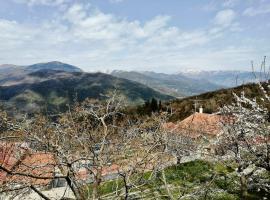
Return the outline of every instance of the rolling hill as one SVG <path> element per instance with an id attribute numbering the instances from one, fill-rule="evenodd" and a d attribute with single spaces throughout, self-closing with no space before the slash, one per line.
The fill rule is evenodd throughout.
<path id="1" fill-rule="evenodd" d="M 261 76 L 259 72 L 254 73 L 250 71 L 189 71 L 185 72 L 183 72 L 179 73 L 179 75 L 187 76 L 186 77 L 198 80 L 207 80 L 212 83 L 219 85 L 222 85 L 226 87 L 233 87 L 248 83 L 255 82 L 256 80 L 255 75 L 258 79 Z"/>
<path id="2" fill-rule="evenodd" d="M 166 103 L 166 105 L 172 108 L 173 114 L 170 120 L 175 121 L 182 120 L 194 113 L 194 100 L 200 100 L 198 107 L 200 104 L 203 108 L 205 113 L 211 113 L 218 112 L 220 107 L 226 105 L 230 105 L 234 102 L 234 98 L 233 93 L 239 95 L 243 92 L 245 93 L 246 97 L 251 98 L 255 98 L 260 103 L 264 103 L 260 101 L 264 94 L 262 92 L 259 88 L 258 84 L 251 83 L 231 88 L 225 89 L 221 89 L 216 91 L 204 93 L 199 95 L 189 97 L 182 99 L 177 99 Z M 265 89 L 269 91 L 269 87 L 268 89 L 265 84 Z M 269 113 L 270 118 L 270 107 L 268 107 Z"/>
<path id="3" fill-rule="evenodd" d="M 107 74 L 99 73 L 70 72 L 70 68 L 63 68 L 61 72 L 57 66 L 55 71 L 53 67 L 48 68 L 45 64 L 45 68 L 31 66 L 29 70 L 21 69 L 21 71 L 14 74 L 12 78 L 7 77 L 8 80 L 4 80 L 5 84 L 0 87 L 0 99 L 7 110 L 14 109 L 29 113 L 44 111 L 52 113 L 64 110 L 67 108 L 67 104 L 72 104 L 76 101 L 82 101 L 87 98 L 104 99 L 106 94 L 109 92 L 116 91 L 127 98 L 129 102 L 137 103 L 141 103 L 149 99 L 154 98 L 165 100 L 173 99 L 172 96 L 162 94 L 142 84 L 132 81 L 115 77 Z"/>
<path id="4" fill-rule="evenodd" d="M 25 70 L 31 72 L 35 72 L 41 70 L 54 70 L 58 71 L 73 72 L 81 72 L 83 71 L 79 68 L 75 66 L 64 63 L 63 63 L 56 61 L 52 61 L 54 62 L 42 63 L 35 64 L 25 67 Z"/>
<path id="5" fill-rule="evenodd" d="M 37 79 L 33 80 L 33 77 L 29 76 L 27 76 L 31 73 L 36 72 L 42 70 L 50 70 L 55 71 L 55 70 L 59 71 L 68 72 L 82 72 L 82 70 L 78 67 L 63 63 L 55 61 L 54 62 L 42 63 L 26 66 L 22 66 L 12 65 L 8 64 L 0 65 L 0 86 L 8 86 L 15 85 L 23 83 L 31 83 L 44 80 L 44 79 L 41 80 Z M 45 78 L 47 77 L 42 77 Z"/>
<path id="6" fill-rule="evenodd" d="M 189 78 L 183 75 L 177 74 L 169 74 L 150 72 L 143 72 L 129 71 L 131 72 L 123 71 L 113 71 L 111 74 L 114 76 L 138 82 L 146 85 L 160 92 L 180 98 L 187 96 L 191 96 L 197 94 L 222 88 L 222 86 L 215 84 L 205 80 L 200 80 Z"/>

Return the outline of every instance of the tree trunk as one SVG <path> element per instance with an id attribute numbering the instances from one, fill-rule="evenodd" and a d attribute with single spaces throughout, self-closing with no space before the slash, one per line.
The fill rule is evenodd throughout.
<path id="1" fill-rule="evenodd" d="M 241 187 L 240 185 L 241 189 L 240 187 L 241 191 L 241 199 L 245 200 L 247 197 L 248 193 L 247 180 L 245 175 L 243 173 L 240 178 Z"/>
<path id="2" fill-rule="evenodd" d="M 77 200 L 84 200 L 84 197 L 80 190 L 76 187 L 71 179 L 72 178 L 68 176 L 66 179 L 68 185 L 72 191 L 74 195 Z"/>
<path id="3" fill-rule="evenodd" d="M 181 164 L 181 157 L 179 156 L 177 156 L 177 165 Z"/>
<path id="4" fill-rule="evenodd" d="M 102 180 L 101 177 L 102 179 L 101 174 L 101 169 L 98 168 L 97 171 L 96 175 L 94 176 L 93 191 L 92 195 L 92 199 L 95 200 L 99 199 L 99 187 Z"/>
<path id="5" fill-rule="evenodd" d="M 124 174 L 120 174 L 120 175 L 123 179 L 125 190 L 125 195 L 124 199 L 127 200 L 128 200 L 129 196 L 129 186 L 127 178 L 127 175 L 123 173 Z"/>
<path id="6" fill-rule="evenodd" d="M 171 192 L 168 184 L 167 183 L 166 176 L 163 168 L 162 173 L 162 178 L 165 188 L 167 192 L 167 194 L 169 198 L 169 199 L 174 200 L 175 199 Z"/>

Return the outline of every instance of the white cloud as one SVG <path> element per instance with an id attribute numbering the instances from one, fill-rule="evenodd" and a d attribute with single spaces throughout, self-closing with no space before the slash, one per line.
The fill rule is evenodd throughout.
<path id="1" fill-rule="evenodd" d="M 108 0 L 112 3 L 120 3 L 124 1 L 125 0 Z"/>
<path id="2" fill-rule="evenodd" d="M 29 6 L 40 5 L 55 6 L 61 5 L 65 3 L 71 1 L 69 0 L 12 0 L 17 3 L 27 4 Z"/>
<path id="3" fill-rule="evenodd" d="M 221 5 L 224 7 L 232 7 L 236 6 L 239 2 L 239 0 L 224 0 L 223 4 Z"/>
<path id="4" fill-rule="evenodd" d="M 202 8 L 202 10 L 209 12 L 216 11 L 220 9 L 229 8 L 233 8 L 237 5 L 239 4 L 240 0 L 223 0 L 219 1 L 217 0 L 209 0 Z"/>
<path id="5" fill-rule="evenodd" d="M 216 15 L 214 19 L 214 23 L 217 25 L 224 27 L 228 27 L 229 26 L 233 23 L 236 18 L 236 13 L 231 9 L 224 9 L 226 10 L 219 11 Z"/>
<path id="6" fill-rule="evenodd" d="M 206 4 L 202 7 L 202 10 L 209 12 L 210 11 L 214 11 L 218 9 L 218 5 L 217 1 L 213 0 L 212 0 Z"/>
<path id="7" fill-rule="evenodd" d="M 243 15 L 245 16 L 249 16 L 251 17 L 264 14 L 270 13 L 270 4 L 266 4 L 256 7 L 250 7 L 244 10 Z"/>
<path id="8" fill-rule="evenodd" d="M 76 23 L 82 20 L 86 17 L 86 13 L 82 5 L 80 4 L 75 4 L 71 6 L 67 11 L 65 15 L 65 18 L 71 22 L 74 23 Z"/>
<path id="9" fill-rule="evenodd" d="M 188 65 L 199 66 L 208 66 L 213 67 L 225 57 L 221 55 L 223 53 L 232 57 L 225 62 L 232 61 L 239 54 L 215 50 L 205 51 L 220 38 L 224 36 L 224 29 L 230 30 L 234 25 L 235 13 L 231 10 L 227 10 L 218 13 L 215 19 L 215 23 L 209 28 L 185 31 L 175 26 L 170 25 L 171 17 L 162 15 L 153 18 L 145 22 L 120 18 L 112 14 L 108 14 L 81 4 L 72 4 L 63 14 L 53 21 L 48 21 L 33 25 L 27 25 L 14 21 L 4 20 L 0 20 L 0 63 L 6 63 L 11 61 L 15 64 L 27 64 L 57 60 L 77 65 L 83 67 L 88 71 L 107 68 L 120 68 L 126 70 L 132 69 L 143 70 L 172 71 Z M 243 52 L 242 57 L 252 54 Z M 235 48 L 235 52 L 240 50 Z M 166 69 L 161 68 L 166 65 Z"/>

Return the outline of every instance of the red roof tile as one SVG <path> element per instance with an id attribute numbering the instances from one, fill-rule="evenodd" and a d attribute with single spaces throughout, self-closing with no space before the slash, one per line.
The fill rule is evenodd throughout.
<path id="1" fill-rule="evenodd" d="M 178 133 L 193 138 L 197 138 L 203 135 L 210 136 L 216 136 L 222 129 L 223 116 L 213 114 L 197 113 L 196 113 L 177 123 L 166 123 L 164 127 L 173 133 Z"/>
<path id="2" fill-rule="evenodd" d="M 0 143 L 0 165 L 10 170 L 14 173 L 18 173 L 29 174 L 36 176 L 44 176 L 48 177 L 53 175 L 55 167 L 55 162 L 52 154 L 44 153 L 39 153 L 31 152 L 31 150 L 25 148 L 25 146 L 18 145 L 18 143 Z M 5 172 L 0 170 L 0 184 L 6 183 L 21 184 L 25 184 L 46 185 L 51 181 L 48 179 L 40 179 L 30 178 L 25 176 L 15 175 L 9 175 Z"/>

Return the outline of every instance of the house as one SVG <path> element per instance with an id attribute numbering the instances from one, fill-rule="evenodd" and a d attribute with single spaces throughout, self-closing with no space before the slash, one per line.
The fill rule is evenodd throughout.
<path id="1" fill-rule="evenodd" d="M 22 188 L 25 186 L 34 186 L 51 198 L 74 197 L 74 195 L 68 185 L 64 178 L 54 178 L 54 175 L 62 175 L 58 167 L 53 154 L 49 153 L 36 151 L 30 148 L 26 143 L 6 142 L 0 142 L 0 167 L 4 167 L 0 170 L 0 187 L 8 189 L 9 188 Z M 83 184 L 92 183 L 93 181 L 93 171 L 95 174 L 95 170 L 91 163 L 85 162 L 81 162 L 75 170 L 75 176 L 78 182 Z M 102 168 L 101 174 L 103 180 L 109 180 L 117 178 L 119 170 L 119 166 L 115 164 L 108 164 Z M 41 199 L 35 192 L 30 192 L 29 195 L 23 196 L 18 195 L 18 199 Z M 8 197 L 12 193 L 6 193 L 4 197 Z M 12 174 L 3 169 L 4 168 L 12 172 Z M 34 178 L 39 177 L 41 178 Z"/>
<path id="2" fill-rule="evenodd" d="M 3 170 L 0 170 L 0 184 L 3 185 L 3 184 L 7 185 L 11 184 L 16 185 L 31 185 L 42 186 L 46 186 L 52 181 L 49 179 L 42 179 L 32 178 L 26 175 L 31 175 L 39 177 L 53 177 L 55 169 L 55 162 L 52 154 L 47 153 L 35 152 L 28 148 L 27 143 L 18 143 L 2 142 L 0 146 L 0 165 L 11 171 L 14 174 L 22 174 L 25 176 L 19 175 L 13 175 L 9 174 Z"/>
<path id="3" fill-rule="evenodd" d="M 185 161 L 189 161 L 193 159 L 197 159 L 203 157 L 206 159 L 207 155 L 210 159 L 212 154 L 216 154 L 218 150 L 215 144 L 215 141 L 218 135 L 222 134 L 224 130 L 224 124 L 229 122 L 230 118 L 217 114 L 212 114 L 204 113 L 201 107 L 200 112 L 196 112 L 183 120 L 175 123 L 170 122 L 165 124 L 164 127 L 167 132 L 168 136 L 169 137 L 173 138 L 182 137 L 180 138 L 190 140 L 194 142 L 198 148 L 198 150 L 188 157 Z"/>
<path id="4" fill-rule="evenodd" d="M 115 179 L 117 178 L 120 171 L 120 166 L 119 166 L 116 164 L 109 164 L 111 165 L 104 166 L 101 170 L 102 180 L 110 180 Z M 86 168 L 80 168 L 76 173 L 76 178 L 81 181 L 85 183 L 92 183 L 94 179 L 93 177 L 93 173 L 96 173 L 96 169 L 91 169 L 92 172 L 91 172 Z"/>
<path id="5" fill-rule="evenodd" d="M 199 113 L 196 112 L 188 117 L 182 121 L 175 123 L 170 122 L 164 125 L 165 129 L 166 129 L 170 132 L 168 133 L 180 134 L 189 137 L 193 139 L 199 139 L 203 137 L 211 138 L 215 138 L 218 134 L 222 132 L 223 128 L 224 119 L 225 119 L 223 116 L 215 114 Z"/>

